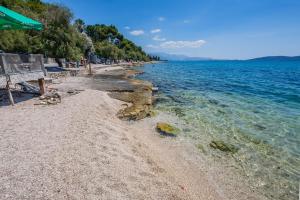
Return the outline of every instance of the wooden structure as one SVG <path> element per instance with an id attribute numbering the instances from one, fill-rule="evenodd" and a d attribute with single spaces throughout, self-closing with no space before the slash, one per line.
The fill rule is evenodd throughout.
<path id="1" fill-rule="evenodd" d="M 11 85 L 27 81 L 38 80 L 41 94 L 45 94 L 45 85 L 44 78 L 46 75 L 46 71 L 44 67 L 43 55 L 37 54 L 16 54 L 0 53 L 0 87 L 4 87 L 7 89 L 9 98 L 12 105 L 14 105 L 13 98 L 11 92 Z"/>
<path id="2" fill-rule="evenodd" d="M 26 58 L 25 55 L 11 54 L 0 54 L 0 88 L 4 83 L 8 91 L 10 101 L 13 106 L 14 104 L 13 98 L 10 89 L 10 83 L 17 83 L 30 80 L 39 79 L 43 78 L 42 72 L 46 74 L 43 64 L 43 55 L 27 55 L 28 59 L 29 58 L 27 62 L 24 62 L 23 58 Z M 39 22 L 7 8 L 0 5 L 0 30 L 35 30 L 39 31 L 43 29 L 43 24 Z M 37 66 L 36 61 L 37 57 L 40 62 Z M 45 91 L 41 89 L 40 91 Z"/>

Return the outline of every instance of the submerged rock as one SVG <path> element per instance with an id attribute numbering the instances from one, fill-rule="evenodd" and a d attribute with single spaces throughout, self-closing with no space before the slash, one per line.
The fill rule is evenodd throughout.
<path id="1" fill-rule="evenodd" d="M 157 123 L 156 128 L 157 131 L 161 134 L 167 136 L 176 137 L 178 135 L 179 131 L 179 129 L 169 124 L 160 122 L 161 123 Z"/>
<path id="2" fill-rule="evenodd" d="M 254 128 L 261 131 L 266 129 L 267 128 L 262 125 L 258 124 L 254 124 L 254 126 L 253 124 Z"/>
<path id="3" fill-rule="evenodd" d="M 226 112 L 222 110 L 217 110 L 218 112 L 219 113 L 224 115 L 225 113 L 226 115 Z"/>
<path id="4" fill-rule="evenodd" d="M 184 110 L 182 108 L 176 107 L 172 109 L 178 117 L 184 117 L 185 115 Z"/>
<path id="5" fill-rule="evenodd" d="M 154 96 L 154 98 L 153 102 L 156 103 L 161 103 L 168 102 L 171 100 L 167 97 L 161 96 Z"/>
<path id="6" fill-rule="evenodd" d="M 228 105 L 224 104 L 220 104 L 220 107 L 225 108 L 230 107 Z"/>
<path id="7" fill-rule="evenodd" d="M 250 142 L 256 145 L 260 145 L 258 144 L 262 143 L 262 141 L 254 136 L 250 135 L 246 133 L 244 133 L 240 131 L 241 135 L 240 135 L 243 140 L 247 142 Z"/>
<path id="8" fill-rule="evenodd" d="M 158 114 L 158 112 L 154 110 L 150 110 L 149 113 L 149 117 L 156 117 Z"/>
<path id="9" fill-rule="evenodd" d="M 133 105 L 120 110 L 117 114 L 117 117 L 124 120 L 139 120 L 144 118 L 153 116 L 154 115 L 152 111 L 150 106 L 146 105 L 137 105 L 133 104 Z"/>
<path id="10" fill-rule="evenodd" d="M 208 100 L 210 104 L 218 105 L 219 103 L 220 102 L 214 99 L 210 99 Z"/>
<path id="11" fill-rule="evenodd" d="M 206 153 L 206 151 L 203 145 L 201 144 L 197 144 L 196 146 L 202 153 Z"/>
<path id="12" fill-rule="evenodd" d="M 124 90 L 114 91 L 109 94 L 112 97 L 116 99 L 130 103 L 131 103 L 131 105 L 126 107 L 126 108 L 121 109 L 117 114 L 118 117 L 123 120 L 140 120 L 144 118 L 153 116 L 155 115 L 152 111 L 152 102 L 153 104 L 152 92 L 151 87 L 152 89 L 152 84 L 138 80 L 130 80 L 130 85 L 134 85 L 135 89 L 132 91 L 128 91 Z"/>
<path id="13" fill-rule="evenodd" d="M 224 152 L 236 153 L 238 150 L 238 148 L 233 145 L 229 144 L 224 143 L 226 142 L 220 141 L 211 141 L 210 145 L 209 143 L 210 147 L 211 147 L 215 149 L 218 149 Z"/>

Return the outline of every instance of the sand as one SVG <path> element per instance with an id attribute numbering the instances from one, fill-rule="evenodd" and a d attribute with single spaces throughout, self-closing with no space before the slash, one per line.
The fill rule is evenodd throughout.
<path id="1" fill-rule="evenodd" d="M 60 104 L 48 106 L 33 105 L 38 101 L 36 97 L 19 103 L 12 107 L 8 106 L 0 108 L 0 123 L 1 127 L 0 142 L 0 199 L 81 199 L 134 200 L 151 199 L 155 200 L 198 199 L 208 200 L 239 199 L 261 199 L 251 194 L 249 190 L 242 188 L 240 183 L 232 181 L 232 183 L 226 186 L 219 182 L 221 174 L 215 173 L 221 171 L 212 171 L 199 154 L 195 148 L 186 144 L 178 138 L 162 138 L 155 130 L 155 125 L 162 117 L 149 118 L 136 122 L 123 121 L 117 118 L 116 114 L 123 106 L 124 102 L 110 98 L 106 92 L 93 89 L 88 89 L 87 78 L 67 78 L 60 84 L 52 87 L 63 88 L 77 87 L 82 82 L 82 91 L 78 94 L 64 97 Z"/>

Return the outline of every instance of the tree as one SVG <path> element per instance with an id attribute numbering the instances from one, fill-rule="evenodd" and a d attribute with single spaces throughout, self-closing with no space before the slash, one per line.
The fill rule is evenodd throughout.
<path id="1" fill-rule="evenodd" d="M 111 25 L 110 26 L 95 24 L 97 25 L 89 25 L 86 27 L 86 31 L 89 36 L 90 36 L 94 43 L 97 43 L 96 52 L 99 56 L 101 56 L 107 59 L 112 59 L 112 55 L 116 53 L 118 55 L 117 58 L 118 60 L 123 59 L 130 61 L 128 60 L 135 60 L 133 61 L 142 60 L 147 61 L 150 59 L 149 58 L 146 54 L 142 49 L 142 48 L 137 46 L 131 41 L 125 38 L 122 34 L 118 32 L 118 30 L 115 26 Z M 114 45 L 114 47 L 108 44 L 109 42 Z M 114 51 L 110 53 L 103 51 Z M 104 57 L 108 55 L 108 54 L 110 54 L 110 57 Z M 113 41 L 118 41 L 117 43 L 111 42 Z"/>
<path id="2" fill-rule="evenodd" d="M 71 20 L 74 16 L 68 8 L 60 5 L 45 3 L 39 0 L 0 0 L 1 4 L 20 13 L 37 20 L 41 21 L 44 25 L 44 31 L 35 31 L 31 30 L 25 31 L 17 31 L 13 30 L 5 31 L 1 31 L 0 38 L 0 48 L 6 52 L 29 53 L 39 53 L 54 57 L 60 66 L 62 66 L 62 64 L 58 58 L 65 58 L 68 60 L 78 60 L 84 52 L 84 46 L 86 42 L 86 38 L 81 35 L 74 26 L 71 25 Z"/>
<path id="3" fill-rule="evenodd" d="M 83 20 L 81 19 L 76 19 L 74 23 L 74 26 L 78 31 L 79 32 L 81 33 L 85 31 L 85 24 Z"/>
<path id="4" fill-rule="evenodd" d="M 69 8 L 58 4 L 49 3 L 39 0 L 0 0 L 0 4 L 13 10 L 36 20 L 41 21 L 44 25 L 44 31 L 38 31 L 31 30 L 23 31 L 12 30 L 6 31 L 1 31 L 0 38 L 0 49 L 6 52 L 16 53 L 36 53 L 43 54 L 50 57 L 54 57 L 60 66 L 63 66 L 59 58 L 64 58 L 68 60 L 78 60 L 82 56 L 87 56 L 88 52 L 94 52 L 94 43 L 97 44 L 97 54 L 108 59 L 117 60 L 125 59 L 126 60 L 141 60 L 148 61 L 150 57 L 139 47 L 122 35 L 114 25 L 106 25 L 102 24 L 90 25 L 86 25 L 82 19 L 76 19 L 72 25 L 73 15 Z M 113 41 L 109 44 L 109 38 Z"/>
<path id="5" fill-rule="evenodd" d="M 77 31 L 75 27 L 70 25 L 70 22 L 73 16 L 69 9 L 65 7 L 56 5 L 49 5 L 47 14 L 46 18 L 47 20 L 45 24 L 45 29 L 42 34 L 42 38 L 44 45 L 44 51 L 47 56 L 54 57 L 59 66 L 62 66 L 61 60 L 58 58 L 65 58 L 68 60 L 79 60 L 84 53 L 84 44 L 86 43 L 86 39 Z"/>
<path id="6" fill-rule="evenodd" d="M 123 56 L 123 51 L 116 46 L 106 41 L 102 41 L 104 42 L 97 42 L 95 45 L 95 51 L 98 56 L 102 57 L 107 60 L 110 59 L 115 61 L 122 58 Z"/>

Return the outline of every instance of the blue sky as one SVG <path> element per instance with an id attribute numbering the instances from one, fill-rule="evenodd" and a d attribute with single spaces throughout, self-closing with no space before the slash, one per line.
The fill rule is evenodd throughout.
<path id="1" fill-rule="evenodd" d="M 133 41 L 144 48 L 148 52 L 163 52 L 205 57 L 233 59 L 240 59 L 257 57 L 271 55 L 300 55 L 300 0 L 147 0 L 64 0 L 48 0 L 48 2 L 54 2 L 61 3 L 71 8 L 76 18 L 81 18 L 88 24 L 113 24 L 117 26 L 120 32 Z"/>

